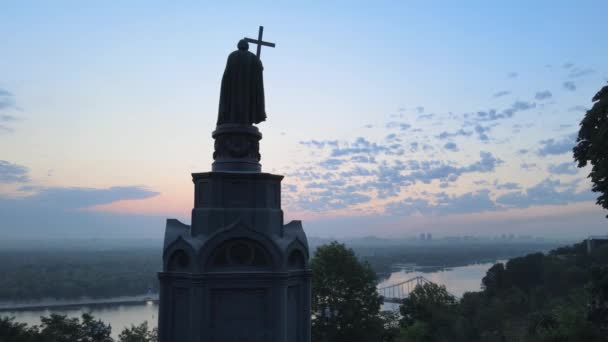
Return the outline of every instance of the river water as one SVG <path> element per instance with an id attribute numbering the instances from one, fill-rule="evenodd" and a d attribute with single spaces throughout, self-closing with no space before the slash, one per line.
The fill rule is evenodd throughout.
<path id="1" fill-rule="evenodd" d="M 91 313 L 97 318 L 112 326 L 112 336 L 116 337 L 126 327 L 133 325 L 138 325 L 147 320 L 149 328 L 156 328 L 157 322 L 158 305 L 155 303 L 142 301 L 141 303 L 96 305 L 88 305 L 39 309 L 29 309 L 14 311 L 0 311 L 0 316 L 13 316 L 16 321 L 34 325 L 40 324 L 40 316 L 47 316 L 53 313 L 65 315 L 72 317 L 78 317 L 85 312 Z M 413 265 L 405 265 L 393 271 L 390 276 L 379 283 L 378 288 L 399 283 L 418 276 L 422 276 L 435 283 L 446 286 L 449 292 L 458 297 L 468 291 L 480 291 L 481 280 L 493 263 L 480 263 L 460 267 L 446 268 L 435 267 L 431 268 L 417 267 Z M 395 304 L 385 304 L 382 309 L 397 309 Z"/>

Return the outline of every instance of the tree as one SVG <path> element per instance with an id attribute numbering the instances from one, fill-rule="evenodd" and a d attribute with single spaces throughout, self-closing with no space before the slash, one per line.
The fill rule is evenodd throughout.
<path id="1" fill-rule="evenodd" d="M 41 342 L 45 341 L 40 337 L 37 327 L 27 327 L 27 324 L 15 322 L 13 317 L 0 317 L 0 342 Z"/>
<path id="2" fill-rule="evenodd" d="M 399 341 L 457 341 L 460 339 L 456 335 L 456 327 L 458 319 L 456 298 L 448 292 L 445 286 L 432 283 L 427 283 L 422 285 L 418 285 L 403 302 L 400 307 L 402 330 Z"/>
<path id="3" fill-rule="evenodd" d="M 417 321 L 421 321 L 430 324 L 431 328 L 435 325 L 443 325 L 448 324 L 457 303 L 455 297 L 448 292 L 445 286 L 429 282 L 422 285 L 418 285 L 404 300 L 400 307 L 400 311 L 402 318 L 402 325 L 406 327 L 413 325 Z"/>
<path id="4" fill-rule="evenodd" d="M 342 244 L 333 241 L 331 244 L 319 247 L 311 261 L 311 266 L 313 274 L 312 283 L 312 309 L 313 313 L 312 328 L 313 340 L 317 342 L 328 341 L 334 342 L 349 341 L 380 341 L 383 329 L 383 322 L 379 315 L 382 300 L 376 290 L 376 276 L 369 264 L 359 262 L 352 249 L 348 249 Z"/>
<path id="5" fill-rule="evenodd" d="M 606 209 L 608 209 L 608 86 L 604 86 L 593 98 L 594 105 L 591 109 L 587 111 L 580 124 L 580 128 L 577 139 L 577 144 L 573 150 L 574 158 L 578 163 L 579 168 L 584 167 L 589 163 L 593 166 L 589 176 L 593 184 L 592 191 L 602 193 L 597 199 L 596 203 Z"/>
<path id="6" fill-rule="evenodd" d="M 608 331 L 608 266 L 594 266 L 591 270 L 591 280 L 589 288 L 591 297 L 591 300 L 587 309 L 588 311 L 587 316 L 589 320 L 606 331 Z"/>
<path id="7" fill-rule="evenodd" d="M 147 322 L 143 322 L 143 323 L 137 326 L 131 325 L 131 328 L 126 328 L 122 331 L 118 337 L 120 342 L 157 342 L 157 329 L 149 330 Z"/>
<path id="8" fill-rule="evenodd" d="M 52 314 L 48 317 L 41 317 L 42 323 L 40 333 L 44 341 L 55 342 L 112 342 L 110 325 L 107 325 L 100 320 L 95 320 L 92 315 L 85 313 L 81 316 L 82 322 L 77 318 L 68 318 L 66 315 Z"/>
<path id="9" fill-rule="evenodd" d="M 400 320 L 399 313 L 395 311 L 390 310 L 380 312 L 380 317 L 382 321 L 383 327 L 383 331 L 381 341 L 386 342 L 396 342 L 398 337 L 400 334 Z"/>
<path id="10" fill-rule="evenodd" d="M 482 284 L 485 291 L 487 293 L 490 295 L 494 294 L 499 291 L 503 290 L 506 286 L 505 275 L 505 269 L 503 263 L 496 263 L 486 272 L 486 276 L 482 277 Z"/>
<path id="11" fill-rule="evenodd" d="M 80 318 L 69 318 L 64 315 L 52 314 L 47 317 L 41 317 L 41 327 L 35 326 L 29 327 L 24 323 L 14 322 L 14 318 L 8 317 L 0 317 L 0 342 L 115 342 L 110 336 L 111 332 L 111 327 L 99 320 L 96 320 L 92 315 L 85 313 Z M 156 328 L 150 330 L 146 321 L 142 323 L 136 326 L 132 324 L 130 328 L 125 328 L 118 337 L 117 342 L 154 342 L 158 341 Z"/>

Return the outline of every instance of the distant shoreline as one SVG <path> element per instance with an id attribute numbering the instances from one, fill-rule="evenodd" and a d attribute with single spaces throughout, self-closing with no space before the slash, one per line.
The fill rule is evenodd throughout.
<path id="1" fill-rule="evenodd" d="M 21 303 L 0 303 L 0 313 L 5 312 L 23 311 L 38 310 L 64 308 L 70 308 L 82 306 L 99 306 L 117 304 L 136 304 L 150 302 L 158 303 L 158 294 L 153 294 L 149 295 L 145 295 L 125 297 L 98 299 L 86 299 L 80 300 L 55 302 Z"/>

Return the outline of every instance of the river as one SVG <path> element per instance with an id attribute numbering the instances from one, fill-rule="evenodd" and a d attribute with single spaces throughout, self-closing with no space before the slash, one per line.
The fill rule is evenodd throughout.
<path id="1" fill-rule="evenodd" d="M 123 329 L 132 325 L 137 325 L 147 321 L 150 328 L 156 327 L 157 321 L 158 306 L 156 303 L 143 301 L 138 303 L 102 304 L 62 307 L 27 309 L 12 311 L 0 311 L 0 316 L 14 316 L 16 321 L 34 325 L 40 324 L 40 316 L 47 316 L 54 313 L 77 317 L 83 313 L 88 312 L 112 326 L 112 336 L 116 338 Z M 399 283 L 417 276 L 421 276 L 437 284 L 445 285 L 449 292 L 458 297 L 468 291 L 480 291 L 481 280 L 493 263 L 480 263 L 460 267 L 446 268 L 435 267 L 430 269 L 411 265 L 405 265 L 393 271 L 390 276 L 379 283 L 378 288 Z M 396 309 L 395 305 L 385 304 L 382 309 Z"/>

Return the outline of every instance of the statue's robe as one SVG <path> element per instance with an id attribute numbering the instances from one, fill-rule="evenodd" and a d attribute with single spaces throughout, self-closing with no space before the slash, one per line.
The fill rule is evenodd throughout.
<path id="1" fill-rule="evenodd" d="M 254 54 L 244 49 L 240 49 L 233 52 L 229 55 L 224 73 L 222 78 L 218 118 L 217 125 L 226 124 L 241 124 L 250 125 L 260 123 L 266 119 L 263 83 L 263 67 L 259 58 Z"/>

